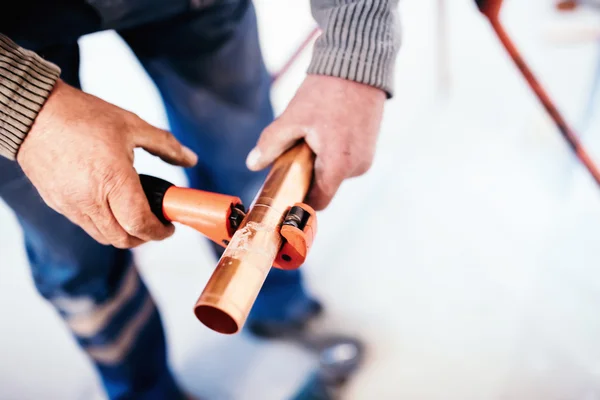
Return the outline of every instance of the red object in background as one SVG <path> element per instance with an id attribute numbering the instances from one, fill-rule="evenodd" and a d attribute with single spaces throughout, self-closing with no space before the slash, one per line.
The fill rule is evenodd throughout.
<path id="1" fill-rule="evenodd" d="M 272 82 L 274 83 L 286 73 L 309 44 L 317 37 L 320 32 L 320 28 L 315 27 L 309 34 L 306 38 L 300 45 L 292 54 L 288 60 L 279 71 L 275 72 L 272 76 Z"/>
<path id="2" fill-rule="evenodd" d="M 598 9 L 600 10 L 600 1 L 596 0 L 561 0 L 556 3 L 556 8 L 561 11 L 572 11 L 576 9 L 580 6 L 586 6 Z"/>
<path id="3" fill-rule="evenodd" d="M 561 11 L 570 11 L 575 9 L 579 6 L 578 1 L 572 0 L 564 0 L 557 3 L 556 4 L 556 8 Z"/>
<path id="4" fill-rule="evenodd" d="M 533 91 L 543 105 L 558 128 L 561 134 L 570 146 L 575 154 L 592 176 L 598 186 L 600 186 L 600 172 L 587 151 L 582 144 L 575 132 L 568 124 L 548 94 L 539 82 L 529 67 L 524 60 L 502 25 L 499 19 L 499 15 L 502 4 L 502 0 L 475 0 L 480 10 L 489 20 L 499 39 Z"/>

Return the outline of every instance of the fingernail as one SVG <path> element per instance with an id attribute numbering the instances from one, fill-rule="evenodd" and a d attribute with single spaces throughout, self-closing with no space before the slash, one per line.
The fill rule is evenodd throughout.
<path id="1" fill-rule="evenodd" d="M 258 167 L 258 163 L 261 157 L 261 153 L 260 149 L 256 148 L 254 148 L 248 155 L 246 160 L 246 164 L 249 169 L 252 170 L 256 170 Z"/>
<path id="2" fill-rule="evenodd" d="M 193 163 L 194 164 L 196 164 L 198 160 L 198 156 L 197 155 L 194 151 L 189 148 L 185 146 L 183 146 L 183 153 L 186 159 L 187 159 Z"/>

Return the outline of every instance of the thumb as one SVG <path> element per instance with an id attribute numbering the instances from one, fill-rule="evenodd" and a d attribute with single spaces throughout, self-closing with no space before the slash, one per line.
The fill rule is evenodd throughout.
<path id="1" fill-rule="evenodd" d="M 296 126 L 283 126 L 276 121 L 266 128 L 261 135 L 256 146 L 248 155 L 246 162 L 247 168 L 253 171 L 258 171 L 267 167 L 271 164 L 282 154 L 296 143 L 300 139 L 306 136 L 305 130 Z"/>
<path id="2" fill-rule="evenodd" d="M 150 126 L 148 129 L 137 131 L 134 135 L 134 146 L 142 148 L 152 154 L 159 157 L 164 161 L 173 165 L 185 167 L 191 167 L 197 164 L 198 158 L 196 154 L 190 149 L 179 142 L 170 132 Z"/>

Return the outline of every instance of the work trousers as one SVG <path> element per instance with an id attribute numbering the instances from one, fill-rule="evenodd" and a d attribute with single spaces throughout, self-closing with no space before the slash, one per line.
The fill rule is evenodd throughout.
<path id="1" fill-rule="evenodd" d="M 265 173 L 252 173 L 245 166 L 245 159 L 262 131 L 274 118 L 269 96 L 271 79 L 264 65 L 259 45 L 255 12 L 249 0 L 145 0 L 31 1 L 23 0 L 4 10 L 0 20 L 0 30 L 22 46 L 35 51 L 61 67 L 63 81 L 80 88 L 78 38 L 85 34 L 113 28 L 132 50 L 156 85 L 163 99 L 171 130 L 180 141 L 198 154 L 199 161 L 196 167 L 185 170 L 191 187 L 239 196 L 248 204 L 265 178 Z M 138 274 L 131 252 L 97 243 L 80 228 L 47 206 L 16 163 L 0 158 L 0 196 L 15 213 L 22 228 L 34 282 L 40 294 L 52 304 L 61 315 L 80 345 L 96 366 L 110 399 L 176 399 L 182 396 L 168 369 L 165 341 L 161 320 L 152 298 Z M 295 317 L 309 300 L 303 288 L 299 271 L 271 270 L 248 321 L 283 321 Z"/>

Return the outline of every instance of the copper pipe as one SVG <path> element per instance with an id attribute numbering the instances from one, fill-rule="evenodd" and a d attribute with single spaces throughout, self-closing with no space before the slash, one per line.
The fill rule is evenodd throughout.
<path id="1" fill-rule="evenodd" d="M 314 160 L 314 155 L 309 147 L 303 142 L 282 155 L 274 164 L 251 208 L 220 259 L 216 268 L 195 306 L 195 314 L 202 323 L 211 329 L 224 334 L 235 334 L 242 328 L 282 244 L 282 238 L 280 234 L 280 227 L 289 208 L 297 202 L 303 201 L 307 194 L 311 183 Z"/>

